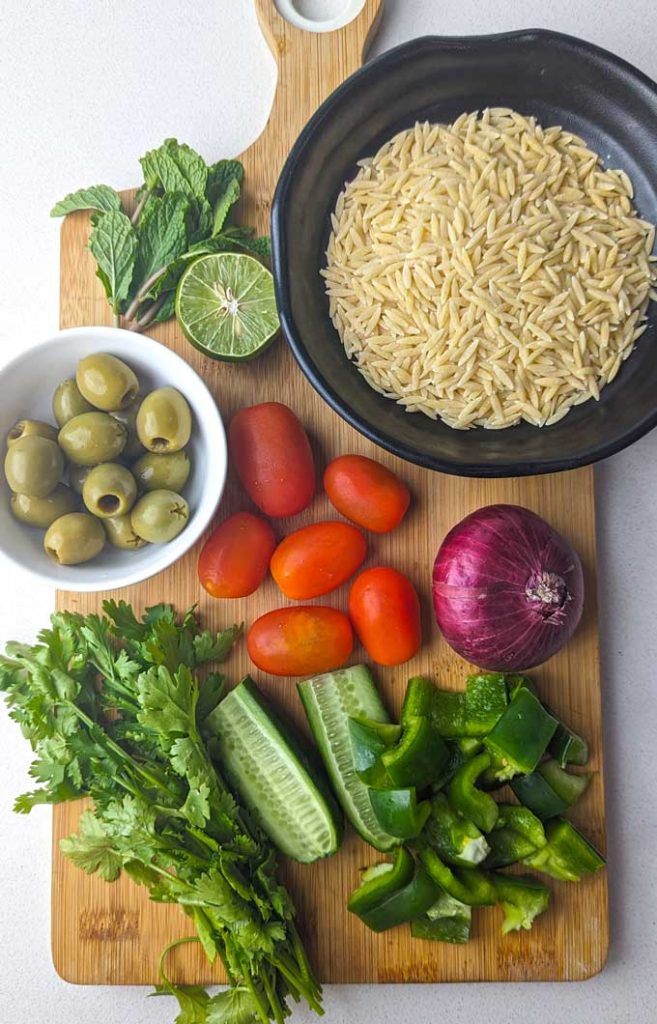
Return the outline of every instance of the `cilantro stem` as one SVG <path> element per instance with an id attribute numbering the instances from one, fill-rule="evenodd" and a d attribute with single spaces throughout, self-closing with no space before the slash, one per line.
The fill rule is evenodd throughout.
<path id="1" fill-rule="evenodd" d="M 269 1012 L 269 1008 L 263 1001 L 255 986 L 252 978 L 248 971 L 245 971 L 243 979 L 256 1005 L 256 1009 L 261 1021 L 265 1024 L 270 1024 L 271 1016 Z"/>
<path id="2" fill-rule="evenodd" d="M 199 936 L 188 936 L 173 941 L 164 947 L 158 961 L 158 973 L 164 987 L 172 993 L 175 986 L 164 971 L 164 964 L 169 954 L 175 949 L 183 945 L 200 942 Z"/>

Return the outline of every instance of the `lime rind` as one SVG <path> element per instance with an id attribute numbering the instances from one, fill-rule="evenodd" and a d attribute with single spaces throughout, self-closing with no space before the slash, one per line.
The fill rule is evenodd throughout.
<path id="1" fill-rule="evenodd" d="M 197 348 L 212 358 L 234 361 L 252 359 L 261 353 L 273 340 L 280 328 L 271 272 L 252 256 L 232 253 L 220 253 L 202 256 L 187 268 L 179 283 L 176 296 L 176 317 L 187 339 Z"/>

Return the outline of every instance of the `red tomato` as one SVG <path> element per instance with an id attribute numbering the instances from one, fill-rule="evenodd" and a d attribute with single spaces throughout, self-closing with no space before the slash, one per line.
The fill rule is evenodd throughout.
<path id="1" fill-rule="evenodd" d="M 366 557 L 366 541 L 362 532 L 350 524 L 338 522 L 320 522 L 300 529 L 287 536 L 277 547 L 271 559 L 270 567 L 272 575 L 283 593 L 289 598 L 295 600 L 305 600 L 325 594 L 337 588 L 355 573 Z"/>
<path id="2" fill-rule="evenodd" d="M 378 533 L 387 533 L 399 525 L 408 508 L 410 501 L 410 492 L 404 483 L 389 469 L 380 463 L 366 457 L 354 454 L 338 456 L 327 467 L 324 474 L 324 488 L 333 506 L 343 515 L 365 529 Z"/>
<path id="3" fill-rule="evenodd" d="M 315 473 L 312 453 L 308 438 L 297 416 L 286 405 L 270 402 L 242 409 L 235 414 L 229 427 L 229 444 L 230 454 L 241 482 L 248 495 L 265 514 L 274 517 L 286 517 L 300 512 L 310 504 L 315 490 Z"/>
<path id="4" fill-rule="evenodd" d="M 308 676 L 338 668 L 343 665 L 350 656 L 353 646 L 353 634 L 349 619 L 340 611 L 326 606 L 298 606 L 275 610 L 260 617 L 252 625 L 247 636 L 247 647 L 250 658 L 260 670 L 281 676 Z"/>
<path id="5" fill-rule="evenodd" d="M 419 599 L 416 591 L 409 579 L 393 568 L 378 567 L 364 571 L 354 582 L 350 590 L 348 605 L 349 614 L 358 637 L 372 659 L 380 665 L 396 665 L 405 662 L 415 655 L 421 644 L 421 620 Z"/>
<path id="6" fill-rule="evenodd" d="M 218 526 L 205 543 L 199 558 L 198 573 L 200 581 L 205 590 L 215 598 L 235 598 L 244 597 L 254 592 L 261 584 L 267 572 L 270 559 L 276 545 L 274 532 L 270 524 L 261 517 L 245 511 L 236 513 Z"/>

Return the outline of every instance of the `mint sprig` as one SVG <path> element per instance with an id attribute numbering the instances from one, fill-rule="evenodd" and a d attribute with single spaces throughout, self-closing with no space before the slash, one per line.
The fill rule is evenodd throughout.
<path id="1" fill-rule="evenodd" d="M 245 168 L 236 160 L 221 160 L 209 166 L 193 148 L 168 138 L 161 146 L 146 153 L 140 160 L 144 180 L 137 194 L 137 205 L 132 213 L 124 207 L 119 193 L 105 184 L 72 192 L 52 208 L 50 216 L 63 216 L 79 210 L 93 210 L 89 248 L 97 263 L 97 271 L 112 309 L 116 327 L 122 321 L 130 329 L 138 330 L 173 317 L 177 283 L 188 261 L 210 252 L 245 251 L 265 260 L 270 252 L 268 237 L 255 237 L 252 229 L 231 222 L 234 208 L 240 197 Z"/>

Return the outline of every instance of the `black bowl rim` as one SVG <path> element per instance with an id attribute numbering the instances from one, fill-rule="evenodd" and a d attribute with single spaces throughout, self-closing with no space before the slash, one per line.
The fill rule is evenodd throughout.
<path id="1" fill-rule="evenodd" d="M 271 216 L 272 263 L 276 298 L 284 336 L 298 364 L 313 387 L 332 409 L 360 433 L 376 444 L 400 458 L 428 469 L 457 476 L 484 478 L 524 477 L 571 470 L 590 465 L 614 455 L 640 439 L 657 425 L 657 400 L 654 410 L 613 440 L 589 447 L 575 457 L 546 459 L 539 462 L 513 463 L 501 460 L 492 466 L 474 462 L 455 464 L 449 460 L 422 454 L 361 419 L 357 412 L 343 401 L 319 371 L 302 340 L 291 309 L 288 275 L 280 270 L 287 266 L 287 239 L 284 225 L 286 203 L 296 164 L 302 155 L 308 141 L 331 113 L 337 101 L 375 69 L 402 62 L 408 54 L 426 48 L 467 50 L 472 47 L 510 41 L 529 43 L 543 41 L 591 55 L 613 66 L 622 74 L 653 93 L 657 102 L 657 83 L 629 62 L 600 46 L 571 35 L 546 29 L 533 28 L 500 33 L 463 36 L 424 35 L 407 41 L 366 62 L 331 93 L 305 125 L 289 153 L 279 177 L 272 203 Z"/>

